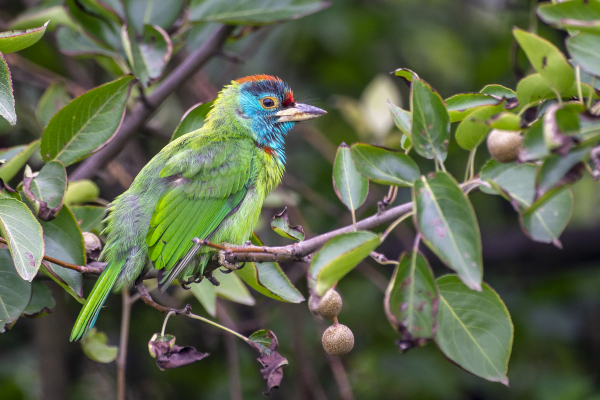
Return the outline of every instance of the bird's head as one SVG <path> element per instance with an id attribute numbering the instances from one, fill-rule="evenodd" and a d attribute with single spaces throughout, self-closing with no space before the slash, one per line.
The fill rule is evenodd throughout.
<path id="1" fill-rule="evenodd" d="M 252 75 L 233 81 L 231 85 L 225 87 L 217 99 L 210 119 L 220 118 L 222 120 L 226 117 L 238 127 L 244 128 L 256 143 L 260 146 L 270 150 L 283 162 L 285 161 L 284 142 L 286 134 L 296 123 L 318 117 L 326 113 L 325 111 L 316 107 L 296 102 L 288 85 L 279 78 L 267 75 Z"/>

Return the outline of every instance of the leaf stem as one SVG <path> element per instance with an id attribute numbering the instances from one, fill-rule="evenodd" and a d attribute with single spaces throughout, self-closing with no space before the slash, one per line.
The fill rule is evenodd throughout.
<path id="1" fill-rule="evenodd" d="M 356 220 L 355 210 L 352 209 L 351 211 L 353 227 L 355 232 L 357 231 Z"/>
<path id="2" fill-rule="evenodd" d="M 584 101 L 583 97 L 581 84 L 580 69 L 579 65 L 576 65 L 575 71 L 576 75 L 577 89 L 580 103 L 583 105 L 584 105 Z"/>
<path id="3" fill-rule="evenodd" d="M 161 332 L 161 337 L 164 336 L 168 320 L 171 315 L 175 314 L 175 312 L 174 311 L 170 311 L 166 316 L 164 321 L 163 324 Z"/>
<path id="4" fill-rule="evenodd" d="M 250 342 L 250 339 L 242 335 L 237 332 L 217 323 L 213 321 L 198 315 L 190 313 L 191 314 L 183 314 L 190 318 L 200 320 L 232 334 L 245 341 L 246 342 Z"/>
<path id="5" fill-rule="evenodd" d="M 380 239 L 381 244 L 393 230 L 394 229 L 402 222 L 409 217 L 413 215 L 413 211 L 410 211 L 403 215 L 397 219 L 385 230 Z"/>
<path id="6" fill-rule="evenodd" d="M 474 172 L 474 163 L 475 155 L 477 148 L 476 146 L 475 148 L 470 151 L 467 164 L 465 170 L 465 174 L 464 181 L 467 181 L 473 178 Z"/>

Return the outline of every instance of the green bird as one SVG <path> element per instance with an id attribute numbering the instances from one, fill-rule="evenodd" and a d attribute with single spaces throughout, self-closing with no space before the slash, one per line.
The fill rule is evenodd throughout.
<path id="1" fill-rule="evenodd" d="M 325 111 L 309 105 L 297 103 L 289 86 L 279 78 L 267 75 L 253 75 L 233 81 L 220 92 L 202 128 L 182 136 L 165 147 L 138 174 L 130 188 L 111 203 L 105 231 L 108 240 L 100 258 L 108 263 L 82 308 L 71 333 L 71 341 L 82 339 L 93 326 L 101 308 L 111 290 L 118 292 L 131 285 L 145 272 L 148 258 L 158 270 L 159 290 L 163 291 L 177 278 L 182 285 L 192 283 L 203 274 L 204 269 L 215 250 L 207 247 L 193 247 L 192 238 L 206 239 L 212 242 L 240 245 L 248 240 L 258 219 L 265 197 L 280 183 L 285 167 L 285 137 L 296 123 L 323 115 Z"/>

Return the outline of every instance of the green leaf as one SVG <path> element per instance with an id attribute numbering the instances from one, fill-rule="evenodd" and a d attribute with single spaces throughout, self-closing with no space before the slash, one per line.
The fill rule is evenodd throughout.
<path id="1" fill-rule="evenodd" d="M 513 113 L 509 112 L 502 112 L 490 118 L 487 122 L 492 129 L 507 130 L 513 131 L 517 131 L 521 130 L 521 118 L 517 115 Z"/>
<path id="2" fill-rule="evenodd" d="M 495 183 L 499 189 L 488 189 L 481 185 L 481 190 L 490 194 L 506 194 L 509 200 L 516 200 L 517 209 L 524 207 L 525 208 L 529 207 L 535 198 L 535 187 L 536 177 L 538 169 L 535 165 L 526 163 L 521 164 L 511 163 L 501 163 L 491 159 L 485 165 L 481 171 L 481 180 Z"/>
<path id="3" fill-rule="evenodd" d="M 309 269 L 308 279 L 310 289 L 316 292 L 318 296 L 322 296 L 326 291 L 355 267 L 371 253 L 380 243 L 380 236 L 371 232 L 365 231 L 358 231 L 340 235 L 333 238 L 326 243 L 314 256 Z"/>
<path id="4" fill-rule="evenodd" d="M 270 331 L 265 329 L 254 332 L 248 339 L 256 344 L 262 354 L 270 355 L 271 351 L 270 349 L 272 342 L 272 336 Z"/>
<path id="5" fill-rule="evenodd" d="M 338 148 L 333 168 L 333 179 L 334 189 L 338 197 L 342 202 L 350 211 L 354 211 L 362 205 L 366 199 L 368 192 L 368 180 L 360 174 L 352 160 L 350 147 L 343 142 Z"/>
<path id="6" fill-rule="evenodd" d="M 483 106 L 468 115 L 458 126 L 455 135 L 457 143 L 463 148 L 467 150 L 472 150 L 478 147 L 486 138 L 492 128 L 490 125 L 489 120 L 495 115 L 503 111 L 503 107 L 501 103 L 500 105 L 490 106 Z"/>
<path id="7" fill-rule="evenodd" d="M 440 305 L 437 318 L 438 328 L 435 337 L 435 341 L 443 354 L 466 371 L 490 381 L 503 383 L 508 386 L 508 379 L 506 375 L 513 342 L 514 330 L 508 310 L 496 292 L 484 283 L 480 292 L 472 291 L 467 287 L 454 275 L 446 275 L 437 279 L 440 295 Z"/>
<path id="8" fill-rule="evenodd" d="M 70 102 L 71 98 L 64 84 L 60 82 L 53 82 L 46 90 L 42 96 L 36 108 L 36 117 L 42 128 L 45 128 L 50 120 L 56 113 Z"/>
<path id="9" fill-rule="evenodd" d="M 550 155 L 550 150 L 547 145 L 544 135 L 543 119 L 539 119 L 531 125 L 524 138 L 523 143 L 523 148 L 521 152 L 521 157 L 523 161 L 529 161 L 541 159 Z"/>
<path id="10" fill-rule="evenodd" d="M 551 192 L 547 195 L 542 197 L 534 203 L 536 192 L 536 179 L 539 167 L 532 164 L 501 163 L 491 160 L 482 168 L 481 179 L 493 183 L 494 189 L 481 189 L 487 193 L 494 193 L 501 194 L 510 201 L 518 212 L 522 228 L 526 235 L 533 240 L 546 243 L 554 243 L 559 245 L 558 238 L 566 226 L 572 213 L 573 201 L 571 192 L 566 188 Z"/>
<path id="11" fill-rule="evenodd" d="M 64 7 L 57 5 L 40 9 L 36 7 L 35 9 L 28 10 L 18 15 L 18 17 L 10 22 L 9 28 L 15 30 L 20 30 L 31 29 L 44 24 L 47 20 L 49 22 L 46 29 L 49 33 L 53 31 L 60 25 L 64 25 L 75 29 L 77 26 L 67 13 Z"/>
<path id="12" fill-rule="evenodd" d="M 144 24 L 156 25 L 164 29 L 171 27 L 180 15 L 182 8 L 184 4 L 184 0 L 159 1 L 151 0 L 123 0 L 128 22 L 135 28 L 137 32 L 142 32 Z"/>
<path id="13" fill-rule="evenodd" d="M 51 119 L 42 135 L 41 150 L 42 157 L 45 161 L 56 160 L 62 161 L 64 165 L 68 166 L 103 148 L 112 138 L 117 131 L 123 119 L 125 112 L 125 106 L 131 87 L 134 82 L 134 77 L 129 74 L 121 78 L 93 89 L 76 98 L 63 108 Z"/>
<path id="14" fill-rule="evenodd" d="M 40 221 L 44 233 L 45 253 L 47 255 L 66 262 L 77 265 L 86 265 L 84 240 L 76 220 L 70 209 L 65 204 L 56 217 L 56 218 L 48 222 Z M 76 293 L 80 296 L 83 296 L 83 279 L 82 274 L 74 270 L 68 269 L 52 263 L 48 263 L 48 267 L 57 275 Z"/>
<path id="15" fill-rule="evenodd" d="M 262 25 L 289 20 L 298 19 L 317 12 L 329 7 L 331 3 L 323 1 L 305 0 L 260 0 L 239 2 L 234 0 L 191 0 L 190 5 L 190 21 L 218 22 L 237 25 Z"/>
<path id="16" fill-rule="evenodd" d="M 4 305 L 0 309 L 0 333 L 5 332 L 18 318 L 26 308 L 30 301 L 32 294 L 32 284 L 22 279 L 17 272 L 10 253 L 8 249 L 0 249 L 0 304 Z"/>
<path id="17" fill-rule="evenodd" d="M 52 270 L 45 266 L 49 264 L 44 261 L 40 268 L 40 272 L 49 277 L 60 286 L 71 296 L 78 302 L 83 305 L 85 302 L 85 298 L 82 296 L 83 292 L 77 293 L 71 289 L 69 285 L 59 276 Z"/>
<path id="18" fill-rule="evenodd" d="M 51 161 L 42 167 L 35 177 L 31 177 L 31 171 L 27 165 L 25 176 L 23 182 L 23 189 L 27 197 L 35 206 L 37 216 L 44 221 L 48 221 L 54 219 L 62 207 L 67 185 L 67 176 L 66 171 L 63 165 L 60 161 Z"/>
<path id="19" fill-rule="evenodd" d="M 517 41 L 527 56 L 535 70 L 555 88 L 561 94 L 571 88 L 575 79 L 573 68 L 567 61 L 564 55 L 550 42 L 532 33 L 514 27 L 513 34 Z"/>
<path id="20" fill-rule="evenodd" d="M 25 204 L 16 200 L 3 197 L 0 201 L 0 230 L 3 236 L 7 241 L 17 272 L 24 280 L 31 281 L 38 272 L 44 252 L 44 244 L 41 226 Z"/>
<path id="21" fill-rule="evenodd" d="M 420 79 L 418 75 L 413 71 L 409 69 L 405 68 L 399 68 L 394 71 L 394 75 L 401 78 L 402 79 L 406 82 L 409 87 L 412 85 L 412 82 Z"/>
<path id="22" fill-rule="evenodd" d="M 66 0 L 65 2 L 72 17 L 76 21 L 88 32 L 96 38 L 116 49 L 120 48 L 120 34 L 119 30 L 122 22 L 118 14 L 105 4 L 99 4 L 98 0 Z"/>
<path id="23" fill-rule="evenodd" d="M 523 231 L 533 240 L 545 243 L 554 243 L 560 247 L 560 242 L 558 242 L 558 238 L 567 226 L 573 211 L 573 195 L 569 187 L 565 187 L 557 192 L 553 192 L 551 196 L 543 196 L 540 200 L 535 202 L 530 208 L 525 211 L 520 213 L 520 221 Z"/>
<path id="24" fill-rule="evenodd" d="M 51 291 L 45 284 L 37 281 L 32 281 L 32 295 L 28 305 L 23 312 L 23 315 L 30 318 L 38 318 L 47 315 L 52 312 L 56 304 Z"/>
<path id="25" fill-rule="evenodd" d="M 537 196 L 540 197 L 540 196 L 558 185 L 570 183 L 567 177 L 567 182 L 565 182 L 565 175 L 567 175 L 575 165 L 579 163 L 589 155 L 591 150 L 590 148 L 582 147 L 584 148 L 575 149 L 566 155 L 562 156 L 558 154 L 554 154 L 545 159 L 539 171 L 537 182 Z"/>
<path id="26" fill-rule="evenodd" d="M 12 84 L 11 74 L 3 54 L 0 53 L 0 115 L 6 119 L 10 125 L 15 125 L 17 121 L 17 117 L 15 109 L 15 103 Z"/>
<path id="27" fill-rule="evenodd" d="M 81 341 L 82 348 L 87 357 L 97 362 L 104 363 L 108 363 L 113 361 L 117 358 L 118 352 L 118 347 L 108 345 L 108 336 L 103 332 L 98 331 L 94 326 Z"/>
<path id="28" fill-rule="evenodd" d="M 0 166 L 0 179 L 6 182 L 10 181 L 28 161 L 33 152 L 37 150 L 40 145 L 40 140 L 35 140 L 29 144 L 10 148 L 4 151 L 0 152 L 0 160 L 5 160 L 6 162 Z"/>
<path id="29" fill-rule="evenodd" d="M 571 26 L 571 22 L 583 21 L 588 22 L 596 20 L 600 20 L 600 5 L 597 1 L 579 0 L 571 0 L 573 1 L 562 2 L 554 4 L 550 3 L 543 3 L 537 8 L 537 13 L 541 20 L 556 27 L 565 29 Z"/>
<path id="30" fill-rule="evenodd" d="M 520 106 L 518 107 L 523 107 L 538 103 L 543 100 L 558 98 L 549 82 L 539 74 L 532 74 L 520 80 L 517 86 L 517 94 Z M 573 97 L 578 97 L 578 89 L 576 81 L 574 81 L 570 88 L 563 93 L 560 94 L 563 99 L 569 99 Z M 590 85 L 581 83 L 583 94 L 588 94 L 591 89 Z"/>
<path id="31" fill-rule="evenodd" d="M 475 111 L 485 106 L 498 105 L 502 103 L 502 98 L 497 98 L 490 95 L 479 93 L 463 93 L 461 94 L 457 94 L 445 100 L 448 113 L 452 122 L 462 121 L 466 117 Z"/>
<path id="32" fill-rule="evenodd" d="M 479 93 L 495 96 L 509 100 L 510 99 L 515 99 L 517 96 L 513 90 L 497 84 L 489 84 L 484 87 Z"/>
<path id="33" fill-rule="evenodd" d="M 198 103 L 188 110 L 186 112 L 183 116 L 180 122 L 176 128 L 171 138 L 171 142 L 187 133 L 192 132 L 202 127 L 207 116 L 213 105 L 214 100 L 210 101 L 205 103 Z"/>
<path id="34" fill-rule="evenodd" d="M 402 340 L 412 340 L 418 338 L 432 339 L 436 329 L 436 315 L 438 310 L 439 296 L 433 273 L 425 257 L 417 251 L 403 253 L 400 258 L 400 263 L 395 269 L 387 289 L 384 301 L 386 314 L 391 325 L 403 334 Z"/>
<path id="35" fill-rule="evenodd" d="M 0 53 L 7 54 L 21 50 L 31 46 L 38 42 L 44 34 L 49 21 L 47 21 L 43 26 L 23 31 L 18 30 L 14 31 L 9 31 L 0 33 Z"/>
<path id="36" fill-rule="evenodd" d="M 272 262 L 266 262 L 264 263 L 247 263 L 244 268 L 236 270 L 237 275 L 241 277 L 244 282 L 252 288 L 265 296 L 281 301 L 295 303 L 299 303 L 305 300 L 301 293 L 296 289 L 285 274 L 281 269 L 278 263 Z M 254 245 L 259 246 L 263 245 L 259 238 L 253 233 L 251 240 Z"/>
<path id="37" fill-rule="evenodd" d="M 405 134 L 403 134 L 401 140 L 401 148 L 406 151 L 406 150 L 410 150 L 412 147 L 412 140 L 410 136 Z"/>
<path id="38" fill-rule="evenodd" d="M 386 185 L 403 186 L 412 186 L 414 180 L 418 179 L 420 175 L 419 169 L 416 163 L 408 156 L 403 153 L 380 147 L 360 143 L 352 145 L 351 152 L 352 158 L 357 170 L 365 177 L 374 182 Z"/>
<path id="39" fill-rule="evenodd" d="M 90 38 L 87 34 L 76 30 L 65 27 L 60 27 L 58 30 L 56 35 L 58 47 L 62 53 L 71 56 L 84 56 L 95 55 L 104 56 L 112 58 L 120 58 L 120 56 L 112 49 L 108 46 Z"/>
<path id="40" fill-rule="evenodd" d="M 133 27 L 129 27 L 123 30 L 123 36 L 124 46 L 128 55 L 129 62 L 135 75 L 145 87 L 159 80 L 172 54 L 173 46 L 168 34 L 164 30 L 158 26 L 144 25 L 143 30 L 141 34 L 136 34 Z"/>
<path id="41" fill-rule="evenodd" d="M 415 151 L 422 156 L 429 159 L 436 159 L 442 162 L 446 159 L 450 133 L 450 119 L 444 103 L 441 97 L 426 82 L 419 80 L 414 80 L 411 87 L 410 107 L 413 118 L 412 125 L 412 138 Z"/>
<path id="42" fill-rule="evenodd" d="M 584 70 L 596 77 L 600 77 L 600 35 L 585 33 L 581 33 L 577 35 L 569 37 L 566 41 L 566 46 L 573 60 Z"/>
<path id="43" fill-rule="evenodd" d="M 271 227 L 275 232 L 284 237 L 298 241 L 304 240 L 304 232 L 302 226 L 294 226 L 290 225 L 289 218 L 287 212 L 287 207 L 280 213 L 275 215 L 271 221 Z"/>
<path id="44" fill-rule="evenodd" d="M 216 293 L 215 286 L 206 279 L 204 279 L 199 283 L 190 285 L 190 289 L 192 293 L 197 299 L 209 315 L 216 318 Z"/>
<path id="45" fill-rule="evenodd" d="M 254 298 L 250 293 L 248 289 L 238 275 L 231 273 L 225 274 L 219 270 L 214 272 L 214 275 L 220 283 L 220 285 L 215 287 L 216 295 L 230 301 L 250 306 L 254 306 L 256 302 Z"/>
<path id="46" fill-rule="evenodd" d="M 96 228 L 102 221 L 107 211 L 106 207 L 90 206 L 72 206 L 71 209 L 80 228 L 81 232 L 90 232 Z"/>
<path id="47" fill-rule="evenodd" d="M 457 272 L 461 279 L 469 288 L 480 291 L 483 272 L 481 240 L 478 223 L 472 206 L 455 181 L 450 175 L 444 172 L 437 172 L 434 177 L 427 179 L 423 176 L 415 182 L 413 189 L 413 202 L 415 209 L 414 219 L 422 238 L 429 248 L 449 267 Z"/>
<path id="48" fill-rule="evenodd" d="M 68 182 L 67 189 L 64 198 L 64 204 L 68 206 L 78 204 L 82 204 L 87 202 L 96 200 L 98 197 L 100 192 L 98 187 L 93 181 L 89 180 L 81 180 L 77 181 L 72 181 Z"/>
<path id="49" fill-rule="evenodd" d="M 406 111 L 399 107 L 393 104 L 388 100 L 387 104 L 392 116 L 394 122 L 398 129 L 405 135 L 410 138 L 411 134 L 412 117 L 410 112 Z"/>

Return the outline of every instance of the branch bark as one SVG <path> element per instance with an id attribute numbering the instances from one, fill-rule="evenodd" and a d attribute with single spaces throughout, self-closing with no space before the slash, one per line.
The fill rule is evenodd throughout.
<path id="1" fill-rule="evenodd" d="M 137 131 L 142 127 L 155 111 L 166 99 L 172 93 L 187 81 L 192 75 L 215 55 L 221 48 L 234 29 L 235 26 L 221 25 L 203 45 L 193 52 L 171 73 L 161 83 L 152 94 L 148 96 L 145 102 L 140 102 L 126 119 L 115 137 L 106 147 L 83 162 L 70 176 L 70 180 L 88 179 L 92 177 L 123 150 L 124 146 Z"/>

